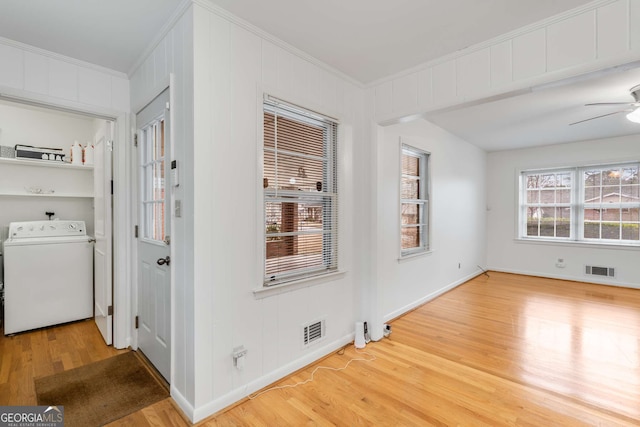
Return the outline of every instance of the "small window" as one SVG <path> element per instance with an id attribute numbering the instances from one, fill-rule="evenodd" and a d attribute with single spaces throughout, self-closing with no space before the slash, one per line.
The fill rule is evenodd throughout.
<path id="1" fill-rule="evenodd" d="M 416 148 L 403 144 L 401 150 L 400 204 L 400 237 L 401 256 L 411 255 L 429 250 L 429 236 L 428 232 L 429 220 L 428 164 L 429 154 Z"/>
<path id="2" fill-rule="evenodd" d="M 338 201 L 336 158 L 338 125 L 335 120 L 305 109 L 268 97 L 264 103 L 263 180 L 264 198 L 264 240 L 265 248 L 264 271 L 264 285 L 269 286 L 313 276 L 323 275 L 338 270 L 338 235 L 337 231 Z"/>

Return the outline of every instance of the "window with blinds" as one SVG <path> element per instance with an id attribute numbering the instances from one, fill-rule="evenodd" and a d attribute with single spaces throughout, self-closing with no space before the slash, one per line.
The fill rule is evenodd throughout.
<path id="1" fill-rule="evenodd" d="M 268 286 L 337 271 L 338 239 L 338 228 L 337 221 L 338 211 L 336 159 L 337 139 L 337 122 L 332 119 L 267 96 L 264 102 L 264 161 L 263 166 L 265 258 L 264 269 L 264 285 Z"/>
<path id="2" fill-rule="evenodd" d="M 401 256 L 405 256 L 429 250 L 428 239 L 428 217 L 429 213 L 428 180 L 428 153 L 410 146 L 403 144 L 401 150 L 400 204 Z"/>

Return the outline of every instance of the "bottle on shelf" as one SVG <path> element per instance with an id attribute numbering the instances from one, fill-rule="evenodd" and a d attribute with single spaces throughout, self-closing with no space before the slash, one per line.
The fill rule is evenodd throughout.
<path id="1" fill-rule="evenodd" d="M 71 164 L 78 165 L 82 165 L 83 161 L 83 147 L 77 142 L 79 141 L 75 141 L 71 148 Z"/>
<path id="2" fill-rule="evenodd" d="M 90 143 L 92 142 L 87 142 L 87 144 L 84 149 L 84 164 L 88 166 L 93 165 L 94 163 L 94 146 Z"/>

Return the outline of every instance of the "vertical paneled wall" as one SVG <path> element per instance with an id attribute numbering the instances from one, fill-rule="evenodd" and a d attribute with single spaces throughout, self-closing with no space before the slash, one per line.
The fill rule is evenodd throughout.
<path id="1" fill-rule="evenodd" d="M 335 349 L 351 337 L 355 318 L 354 281 L 351 261 L 356 238 L 352 230 L 355 208 L 353 204 L 354 156 L 368 149 L 354 136 L 361 132 L 363 90 L 260 31 L 246 25 L 238 25 L 215 8 L 199 3 L 194 6 L 194 83 L 197 88 L 194 97 L 194 227 L 197 231 L 194 241 L 195 345 L 195 419 L 201 418 Z M 262 287 L 263 265 L 261 186 L 261 124 L 262 99 L 264 92 L 339 119 L 342 131 L 339 146 L 341 268 L 346 273 L 336 278 L 275 294 L 253 293 Z M 318 319 L 326 320 L 326 339 L 309 348 L 303 348 L 301 339 L 302 325 Z M 233 368 L 232 350 L 241 345 L 248 350 L 244 370 Z"/>
<path id="2" fill-rule="evenodd" d="M 173 333 L 172 376 L 171 381 L 172 395 L 188 414 L 195 400 L 194 387 L 195 368 L 194 363 L 194 300 L 193 267 L 194 214 L 193 135 L 194 58 L 193 53 L 193 11 L 189 8 L 131 76 L 131 103 L 134 115 L 169 85 L 169 73 L 173 74 L 174 78 L 171 90 L 172 145 L 172 159 L 177 160 L 180 186 L 172 188 L 172 199 L 182 201 L 182 216 L 178 218 L 172 216 L 171 254 L 174 274 L 172 278 L 174 285 L 172 296 L 174 305 L 173 318 Z"/>
<path id="3" fill-rule="evenodd" d="M 555 16 L 548 20 L 523 28 L 397 75 L 380 81 L 371 88 L 375 99 L 375 119 L 380 122 L 395 120 L 404 116 L 436 110 L 541 84 L 635 61 L 640 54 L 640 2 L 633 0 L 604 0 Z"/>
<path id="4" fill-rule="evenodd" d="M 351 337 L 355 318 L 355 288 L 352 255 L 355 250 L 354 182 L 356 153 L 368 150 L 362 140 L 363 90 L 257 29 L 246 24 L 238 25 L 236 19 L 205 2 L 196 2 L 141 64 L 131 78 L 131 102 L 135 112 L 161 91 L 168 80 L 167 73 L 173 73 L 174 155 L 181 167 L 180 184 L 172 196 L 183 200 L 182 218 L 173 218 L 172 249 L 175 253 L 174 304 L 174 351 L 172 395 L 191 419 L 201 419 L 338 347 Z M 263 92 L 340 119 L 342 134 L 339 153 L 340 179 L 341 258 L 343 274 L 331 280 L 271 295 L 253 294 L 262 286 L 261 211 L 261 136 L 260 122 Z M 301 344 L 301 324 L 321 318 L 326 320 L 326 338 L 315 346 L 304 348 Z M 248 350 L 246 364 L 242 371 L 233 367 L 231 353 L 240 344 Z"/>
<path id="5" fill-rule="evenodd" d="M 121 73 L 45 51 L 5 39 L 0 39 L 0 89 L 11 95 L 38 100 L 38 101 L 81 109 L 84 107 L 105 109 L 121 112 L 129 112 L 129 82 L 126 75 Z"/>

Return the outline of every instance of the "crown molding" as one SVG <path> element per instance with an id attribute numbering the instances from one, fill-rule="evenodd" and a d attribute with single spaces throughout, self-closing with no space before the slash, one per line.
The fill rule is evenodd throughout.
<path id="1" fill-rule="evenodd" d="M 391 75 L 376 80 L 366 84 L 365 88 L 370 89 L 390 81 L 431 68 L 438 65 L 490 47 L 513 39 L 540 29 L 543 29 L 551 25 L 599 8 L 616 2 L 621 0 L 594 0 L 594 1 L 534 23 L 519 28 L 509 32 L 451 53 L 420 64 Z M 633 0 L 622 0 L 625 1 L 635 1 Z"/>
<path id="2" fill-rule="evenodd" d="M 53 52 L 40 48 L 20 42 L 2 37 L 0 37 L 0 44 L 18 49 L 27 52 L 39 55 L 52 59 L 64 62 L 81 67 L 94 70 L 106 74 L 116 77 L 129 80 L 127 74 L 111 69 L 98 65 L 77 59 Z"/>
<path id="3" fill-rule="evenodd" d="M 128 72 L 129 79 L 151 54 L 167 35 L 192 4 L 197 5 L 210 12 L 215 14 L 224 19 L 293 54 L 300 58 L 313 64 L 335 75 L 361 89 L 366 88 L 363 83 L 347 75 L 301 50 L 296 48 L 248 22 L 238 17 L 225 9 L 206 0 L 184 0 L 154 39 L 144 51 Z"/>
<path id="4" fill-rule="evenodd" d="M 369 83 L 364 83 L 351 77 L 320 60 L 272 35 L 260 28 L 240 18 L 223 8 L 207 0 L 183 0 L 172 16 L 130 69 L 128 73 L 129 79 L 153 52 L 193 3 L 281 48 L 331 73 L 361 89 L 370 89 L 387 82 L 434 67 L 438 65 L 490 47 L 565 20 L 616 2 L 621 0 L 597 0 L 528 25 L 457 51 L 420 64 Z M 627 2 L 634 0 L 622 0 Z M 95 65 L 87 64 L 95 68 Z"/>

